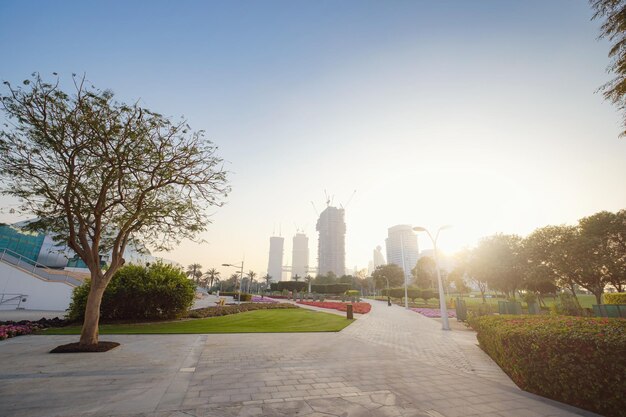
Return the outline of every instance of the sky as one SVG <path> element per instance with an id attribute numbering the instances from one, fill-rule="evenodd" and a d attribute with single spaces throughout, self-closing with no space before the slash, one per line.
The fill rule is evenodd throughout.
<path id="1" fill-rule="evenodd" d="M 598 40 L 600 22 L 590 20 L 592 12 L 586 0 L 522 1 L 212 1 L 55 1 L 0 1 L 0 79 L 18 83 L 35 71 L 49 77 L 57 71 L 68 86 L 71 73 L 83 74 L 99 88 L 113 90 L 121 101 L 134 102 L 173 118 L 185 116 L 194 129 L 205 130 L 226 163 L 232 190 L 224 206 L 211 212 L 213 222 L 202 236 L 206 243 L 184 242 L 174 250 L 160 255 L 186 265 L 193 263 L 216 268 L 226 275 L 235 271 L 220 264 L 245 262 L 244 269 L 266 274 L 270 236 L 274 233 L 285 237 L 285 264 L 291 263 L 291 237 L 302 228 L 310 239 L 312 261 L 317 257 L 316 213 L 326 208 L 325 192 L 346 208 L 346 266 L 366 268 L 376 245 L 384 246 L 388 228 L 401 223 L 433 229 L 449 224 L 438 242 L 442 251 L 453 252 L 495 232 L 525 235 L 540 226 L 571 223 L 601 210 L 615 211 L 626 208 L 626 139 L 619 139 L 620 115 L 596 90 L 611 78 L 607 72 L 609 43 Z M 1 196 L 0 222 L 19 220 L 7 212 L 16 202 Z M 423 236 L 419 237 L 420 250 L 433 245 Z"/>

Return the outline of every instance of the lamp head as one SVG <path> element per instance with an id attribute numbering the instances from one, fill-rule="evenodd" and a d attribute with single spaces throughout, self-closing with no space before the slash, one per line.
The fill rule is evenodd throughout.
<path id="1" fill-rule="evenodd" d="M 424 232 L 428 230 L 423 227 L 422 227 L 417 226 L 413 228 L 414 231 L 419 232 Z"/>
<path id="2" fill-rule="evenodd" d="M 222 264 L 222 266 L 233 266 L 230 264 Z"/>
<path id="3" fill-rule="evenodd" d="M 439 230 L 443 230 L 448 229 L 452 227 L 452 225 L 443 225 L 445 226 L 441 226 L 439 229 Z"/>

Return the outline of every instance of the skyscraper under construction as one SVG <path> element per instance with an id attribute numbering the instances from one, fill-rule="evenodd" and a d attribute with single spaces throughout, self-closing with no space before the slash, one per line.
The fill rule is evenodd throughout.
<path id="1" fill-rule="evenodd" d="M 319 233 L 318 244 L 318 274 L 325 275 L 332 271 L 337 276 L 341 276 L 345 274 L 345 240 L 346 226 L 344 218 L 345 212 L 344 208 L 339 208 L 328 206 L 320 215 L 316 225 L 316 229 Z"/>

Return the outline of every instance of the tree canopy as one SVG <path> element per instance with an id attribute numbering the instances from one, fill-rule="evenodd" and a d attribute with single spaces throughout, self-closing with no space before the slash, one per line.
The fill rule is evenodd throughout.
<path id="1" fill-rule="evenodd" d="M 20 212 L 35 216 L 37 220 L 29 225 L 32 229 L 44 230 L 69 246 L 87 265 L 91 273 L 92 284 L 81 339 L 81 347 L 92 350 L 97 344 L 98 311 L 102 295 L 112 276 L 124 263 L 123 253 L 132 239 L 156 250 L 169 249 L 184 239 L 194 239 L 210 225 L 209 207 L 221 205 L 228 188 L 222 161 L 216 154 L 216 148 L 205 136 L 203 131 L 193 131 L 184 119 L 175 122 L 136 103 L 130 105 L 115 101 L 113 92 L 92 87 L 84 78 L 73 77 L 72 92 L 66 92 L 61 88 L 59 79 L 47 83 L 36 73 L 17 87 L 5 81 L 8 92 L 0 95 L 1 105 L 8 121 L 0 134 L 0 174 L 2 178 L 2 192 L 20 199 Z M 104 272 L 100 265 L 100 256 L 105 252 L 110 253 L 108 269 Z"/>
<path id="2" fill-rule="evenodd" d="M 373 279 L 377 288 L 387 288 L 387 279 L 390 288 L 398 286 L 403 285 L 405 278 L 403 269 L 398 266 L 394 264 L 388 264 L 386 265 L 382 265 L 377 267 L 372 274 Z"/>
<path id="3" fill-rule="evenodd" d="M 624 112 L 623 121 L 623 125 L 626 129 L 626 0 L 589 0 L 594 12 L 592 19 L 605 18 L 600 29 L 600 38 L 605 38 L 613 44 L 609 52 L 609 58 L 612 60 L 607 69 L 615 75 L 613 79 L 601 87 L 605 98 L 616 106 L 620 111 Z M 622 130 L 621 137 L 626 136 L 626 130 Z"/>

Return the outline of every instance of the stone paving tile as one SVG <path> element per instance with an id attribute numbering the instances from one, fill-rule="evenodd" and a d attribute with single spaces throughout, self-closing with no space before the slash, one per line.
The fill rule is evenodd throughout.
<path id="1" fill-rule="evenodd" d="M 76 360 L 45 354 L 44 345 L 67 343 L 67 337 L 24 336 L 0 345 L 0 355 L 7 359 L 0 374 L 0 415 L 23 417 L 64 416 L 131 416 L 154 417 L 177 416 L 293 416 L 296 410 L 298 416 L 381 416 L 452 417 L 463 415 L 518 417 L 591 415 L 582 411 L 527 394 L 515 387 L 501 371 L 495 372 L 491 360 L 470 350 L 481 352 L 468 338 L 469 332 L 459 336 L 438 330 L 438 323 L 397 307 L 382 307 L 374 304 L 371 316 L 364 316 L 340 333 L 298 334 L 261 334 L 135 337 L 124 336 L 106 337 L 121 342 L 121 347 L 104 355 L 96 353 L 98 360 L 81 356 Z M 195 368 L 194 372 L 182 372 L 182 368 Z M 18 366 L 19 360 L 29 366 Z M 394 335 L 399 326 L 401 333 Z"/>

